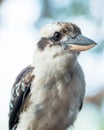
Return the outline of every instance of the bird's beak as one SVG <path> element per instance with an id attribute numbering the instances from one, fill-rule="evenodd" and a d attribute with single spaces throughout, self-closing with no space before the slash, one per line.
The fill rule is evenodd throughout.
<path id="1" fill-rule="evenodd" d="M 90 49 L 96 45 L 97 45 L 97 43 L 90 39 L 86 37 L 81 34 L 80 34 L 74 38 L 68 40 L 68 45 L 70 46 L 70 50 L 77 51 L 84 51 Z"/>

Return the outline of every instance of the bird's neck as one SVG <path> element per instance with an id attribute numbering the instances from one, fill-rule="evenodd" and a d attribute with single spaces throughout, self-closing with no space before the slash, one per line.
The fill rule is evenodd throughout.
<path id="1" fill-rule="evenodd" d="M 71 63 L 67 61 L 66 61 L 67 63 L 59 61 L 59 63 L 58 64 L 54 64 L 58 62 L 52 63 L 50 63 L 48 64 L 43 61 L 43 64 L 41 64 L 36 67 L 35 66 L 34 72 L 33 72 L 35 76 L 35 80 L 33 82 L 34 85 L 32 86 L 36 88 L 37 86 L 38 88 L 44 86 L 48 86 L 50 87 L 57 82 L 58 82 L 63 79 L 66 80 L 68 74 L 76 67 L 77 62 L 76 60 L 74 61 L 75 60 L 71 61 Z M 69 80 L 68 83 L 70 80 L 70 75 L 68 76 Z"/>

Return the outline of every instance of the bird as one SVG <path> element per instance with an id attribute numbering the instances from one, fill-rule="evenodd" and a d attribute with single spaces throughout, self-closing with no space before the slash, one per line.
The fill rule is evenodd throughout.
<path id="1" fill-rule="evenodd" d="M 40 39 L 34 47 L 34 54 L 32 63 L 21 71 L 17 77 L 13 85 L 11 92 L 11 98 L 9 108 L 9 130 L 65 130 L 68 128 L 72 127 L 76 119 L 78 114 L 82 108 L 85 94 L 85 83 L 86 85 L 84 74 L 82 69 L 77 59 L 80 53 L 84 51 L 88 50 L 98 44 L 96 42 L 82 35 L 81 30 L 77 25 L 70 22 L 52 22 L 54 23 L 49 23 L 44 26 L 40 31 Z"/>

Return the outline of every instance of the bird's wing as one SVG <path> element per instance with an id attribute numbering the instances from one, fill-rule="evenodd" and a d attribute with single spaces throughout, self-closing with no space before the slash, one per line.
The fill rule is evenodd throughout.
<path id="1" fill-rule="evenodd" d="M 18 124 L 19 115 L 22 110 L 22 108 L 24 104 L 25 103 L 28 96 L 29 96 L 31 83 L 34 77 L 34 75 L 32 74 L 34 67 L 33 67 L 31 65 L 27 66 L 25 69 L 24 68 L 21 72 L 17 77 L 12 89 L 12 93 L 11 96 L 12 94 L 11 98 L 10 103 L 9 120 L 9 130 L 12 130 L 12 128 L 16 127 L 17 122 Z"/>

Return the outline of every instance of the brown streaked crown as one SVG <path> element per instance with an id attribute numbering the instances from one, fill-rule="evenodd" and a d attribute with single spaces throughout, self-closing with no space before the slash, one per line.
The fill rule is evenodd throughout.
<path id="1" fill-rule="evenodd" d="M 42 38 L 43 37 L 48 38 L 53 36 L 55 32 L 58 32 L 62 33 L 67 34 L 67 33 L 72 36 L 77 34 L 78 32 L 78 34 L 82 32 L 81 31 L 80 29 L 77 25 L 67 22 L 69 23 L 65 22 L 55 22 L 57 23 L 52 23 L 48 24 L 44 27 L 42 28 L 40 32 Z"/>

